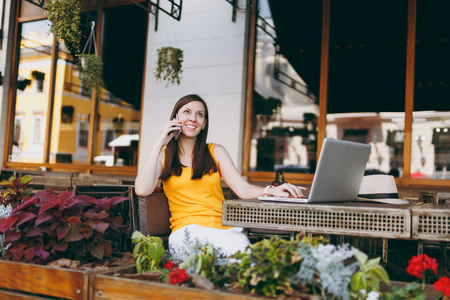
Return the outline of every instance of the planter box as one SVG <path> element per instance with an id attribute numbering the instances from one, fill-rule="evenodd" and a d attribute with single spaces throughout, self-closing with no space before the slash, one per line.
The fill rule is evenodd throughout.
<path id="1" fill-rule="evenodd" d="M 136 299 L 174 300 L 178 300 L 182 299 L 191 300 L 197 299 L 206 300 L 255 300 L 261 298 L 218 291 L 210 291 L 193 288 L 187 288 L 161 283 L 157 283 L 148 281 L 124 278 L 115 276 L 115 274 L 124 273 L 135 273 L 135 267 L 128 267 L 121 270 L 115 270 L 111 272 L 97 275 L 94 284 L 94 295 L 93 299 L 98 300 L 107 299 L 111 300 Z M 317 296 L 305 294 L 305 298 L 301 299 L 316 300 L 322 299 Z"/>
<path id="2" fill-rule="evenodd" d="M 426 300 L 433 300 L 438 299 L 438 297 L 442 295 L 442 293 L 438 291 L 435 290 L 433 285 L 429 284 L 425 284 L 425 290 L 427 294 Z M 391 286 L 388 286 L 383 282 L 380 283 L 380 290 L 383 292 L 392 292 L 392 286 L 396 286 L 401 287 L 405 286 L 408 282 L 395 281 L 391 281 Z"/>
<path id="3" fill-rule="evenodd" d="M 66 299 L 78 299 L 83 300 L 92 299 L 93 287 L 95 275 L 124 267 L 115 267 L 108 270 L 95 271 L 95 270 L 86 271 L 58 268 L 39 265 L 6 261 L 0 261 L 0 272 L 1 276 L 0 285 L 0 299 L 45 299 L 43 297 L 56 297 Z M 34 295 L 26 294 L 30 293 Z"/>
<path id="4" fill-rule="evenodd" d="M 37 300 L 47 300 L 50 298 L 44 298 L 37 296 L 27 294 L 18 292 L 2 290 L 0 290 L 0 299 L 5 300 L 32 300 L 30 299 Z"/>

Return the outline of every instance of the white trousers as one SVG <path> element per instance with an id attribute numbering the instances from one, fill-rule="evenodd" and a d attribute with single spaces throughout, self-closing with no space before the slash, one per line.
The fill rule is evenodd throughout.
<path id="1" fill-rule="evenodd" d="M 196 242 L 202 246 L 207 243 L 212 244 L 214 248 L 218 250 L 221 255 L 230 256 L 234 254 L 238 251 L 244 251 L 250 242 L 247 236 L 243 233 L 243 229 L 239 227 L 235 227 L 228 229 L 223 229 L 211 228 L 193 224 L 191 225 L 187 225 L 172 233 L 169 237 L 169 249 L 174 259 L 184 260 L 190 253 L 191 249 L 188 244 L 195 245 Z M 190 240 L 186 240 L 188 236 Z"/>

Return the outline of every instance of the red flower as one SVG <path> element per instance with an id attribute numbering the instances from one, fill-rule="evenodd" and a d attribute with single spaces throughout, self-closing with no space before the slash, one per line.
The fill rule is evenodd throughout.
<path id="1" fill-rule="evenodd" d="M 423 278 L 423 275 L 425 271 L 429 269 L 430 270 L 435 274 L 437 274 L 437 269 L 438 265 L 435 258 L 431 258 L 425 254 L 423 255 L 419 255 L 415 256 L 407 262 L 409 263 L 409 264 L 407 268 L 407 273 L 420 279 Z"/>
<path id="2" fill-rule="evenodd" d="M 182 283 L 187 281 L 191 278 L 189 276 L 184 269 L 181 269 L 177 268 L 170 273 L 168 275 L 170 278 L 170 282 L 173 284 Z"/>
<path id="3" fill-rule="evenodd" d="M 176 266 L 174 262 L 168 261 L 164 266 L 164 268 L 170 271 L 172 271 L 175 267 Z"/>
<path id="4" fill-rule="evenodd" d="M 444 276 L 434 283 L 434 287 L 436 291 L 442 291 L 445 296 L 450 296 L 450 279 L 447 277 Z"/>

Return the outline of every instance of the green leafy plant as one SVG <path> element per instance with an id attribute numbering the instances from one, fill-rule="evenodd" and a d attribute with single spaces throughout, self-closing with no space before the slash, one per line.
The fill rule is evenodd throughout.
<path id="1" fill-rule="evenodd" d="M 187 259 L 178 267 L 181 269 L 188 269 L 192 268 L 191 271 L 204 277 L 208 279 L 214 279 L 217 274 L 215 267 L 215 259 L 216 255 L 215 255 L 213 246 L 210 244 L 206 244 L 198 250 L 200 251 L 195 251 L 187 257 Z"/>
<path id="2" fill-rule="evenodd" d="M 157 60 L 157 65 L 154 74 L 157 81 L 167 81 L 167 85 L 170 83 L 174 84 L 175 83 L 180 84 L 180 74 L 182 73 L 183 53 L 181 49 L 170 47 L 163 47 L 157 50 L 158 57 Z"/>
<path id="3" fill-rule="evenodd" d="M 227 275 L 236 276 L 238 286 L 247 290 L 254 294 L 275 297 L 279 294 L 283 293 L 290 296 L 293 292 L 291 284 L 291 277 L 297 273 L 302 259 L 298 251 L 299 240 L 288 241 L 276 236 L 269 239 L 265 239 L 253 244 L 244 252 L 239 252 L 232 257 L 238 261 L 229 265 Z"/>
<path id="4" fill-rule="evenodd" d="M 103 76 L 103 63 L 101 59 L 98 55 L 92 54 L 80 54 L 81 67 L 80 78 L 82 86 L 96 91 L 98 93 L 103 85 L 104 87 Z"/>
<path id="5" fill-rule="evenodd" d="M 50 26 L 50 32 L 55 36 L 57 40 L 63 40 L 68 48 L 75 49 L 75 54 L 80 54 L 80 48 L 81 32 L 80 28 L 81 0 L 52 0 L 50 1 L 45 1 L 44 7 L 46 10 L 45 14 L 47 15 L 49 21 L 51 21 Z"/>
<path id="6" fill-rule="evenodd" d="M 163 257 L 165 251 L 162 240 L 161 238 L 147 235 L 148 236 L 143 235 L 140 231 L 135 231 L 132 235 L 131 239 L 135 246 L 133 251 L 133 255 L 136 261 L 136 268 L 138 273 L 141 273 L 151 271 L 160 271 L 160 264 Z"/>
<path id="7" fill-rule="evenodd" d="M 97 199 L 87 196 L 77 196 L 73 193 L 68 191 L 57 194 L 52 190 L 43 190 L 24 200 L 22 204 L 13 209 L 7 219 L 0 219 L 0 233 L 5 234 L 5 242 L 9 246 L 3 258 L 10 260 L 43 264 L 62 258 L 89 262 L 106 257 L 111 257 L 112 251 L 110 239 L 118 238 L 121 234 L 129 231 L 129 226 L 123 224 L 123 217 L 113 215 L 113 208 L 118 204 L 129 199 L 125 197 L 117 197 Z"/>
<path id="8" fill-rule="evenodd" d="M 380 281 L 384 281 L 388 285 L 390 284 L 389 275 L 380 264 L 380 257 L 369 260 L 367 255 L 359 250 L 354 256 L 359 263 L 359 270 L 351 278 L 351 287 L 355 298 L 359 297 L 358 294 L 362 293 L 366 294 L 372 291 L 380 292 Z"/>
<path id="9" fill-rule="evenodd" d="M 416 282 L 412 282 L 407 284 L 402 287 L 395 286 L 395 284 L 392 288 L 392 293 L 386 293 L 385 295 L 385 299 L 390 300 L 404 300 L 408 299 L 421 300 L 425 300 L 426 298 L 426 294 L 425 290 L 422 289 L 420 284 Z"/>
<path id="10" fill-rule="evenodd" d="M 14 176 L 10 177 L 8 180 L 4 180 L 0 182 L 0 186 L 2 186 L 7 189 L 0 195 L 0 202 L 5 206 L 10 205 L 14 208 L 23 202 L 23 199 L 27 197 L 32 193 L 32 189 L 26 186 L 34 179 L 29 175 L 25 175 L 24 177 L 18 178 Z"/>

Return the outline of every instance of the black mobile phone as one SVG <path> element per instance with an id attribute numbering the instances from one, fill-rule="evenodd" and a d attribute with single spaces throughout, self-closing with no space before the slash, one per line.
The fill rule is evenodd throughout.
<path id="1" fill-rule="evenodd" d="M 181 128 L 180 130 L 175 130 L 174 133 L 174 137 L 176 141 L 179 137 L 181 132 Z M 176 121 L 177 120 L 179 120 L 178 115 L 177 113 L 175 116 Z"/>

